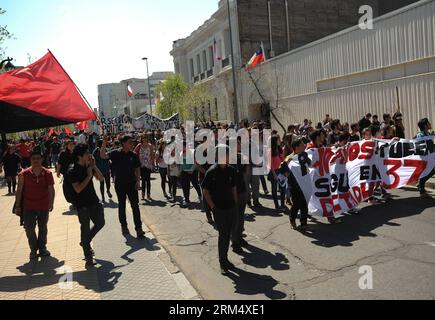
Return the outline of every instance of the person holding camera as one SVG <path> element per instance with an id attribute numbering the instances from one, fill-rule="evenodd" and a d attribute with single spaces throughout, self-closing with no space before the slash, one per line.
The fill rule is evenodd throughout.
<path id="1" fill-rule="evenodd" d="M 90 155 L 88 145 L 84 144 L 79 144 L 74 149 L 73 153 L 74 159 L 74 164 L 67 170 L 68 178 L 73 188 L 72 200 L 74 205 L 77 209 L 78 216 L 81 227 L 81 245 L 83 249 L 86 262 L 86 267 L 91 267 L 97 264 L 93 257 L 95 254 L 91 246 L 92 240 L 105 225 L 104 210 L 96 193 L 93 182 L 94 177 L 101 182 L 104 181 L 104 176 L 96 165 L 95 159 Z M 91 220 L 93 224 L 92 229 L 90 225 Z"/>

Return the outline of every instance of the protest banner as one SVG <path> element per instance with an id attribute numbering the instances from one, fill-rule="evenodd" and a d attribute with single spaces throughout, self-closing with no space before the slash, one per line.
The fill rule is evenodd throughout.
<path id="1" fill-rule="evenodd" d="M 117 117 L 111 118 L 101 117 L 100 119 L 102 128 L 105 133 L 112 134 L 117 134 L 126 132 L 130 132 L 138 130 L 166 130 L 180 126 L 180 119 L 179 114 L 177 114 L 168 119 L 161 119 L 157 117 L 147 114 L 145 114 L 138 118 L 133 118 L 127 115 L 121 115 Z"/>
<path id="2" fill-rule="evenodd" d="M 179 114 L 176 114 L 170 118 L 166 119 L 161 119 L 157 117 L 153 116 L 149 114 L 144 114 L 144 115 L 132 121 L 133 127 L 137 130 L 160 130 L 165 131 L 170 129 L 180 127 L 180 119 Z"/>
<path id="3" fill-rule="evenodd" d="M 435 167 L 435 150 L 432 138 L 417 140 L 403 140 L 397 141 L 375 140 L 352 143 L 340 148 L 327 148 L 311 149 L 304 153 L 297 155 L 290 160 L 289 167 L 296 179 L 307 201 L 310 214 L 325 217 L 329 217 L 342 214 L 356 207 L 361 203 L 371 197 L 377 189 L 382 187 L 388 190 L 400 188 L 418 182 L 420 178 L 427 176 Z"/>

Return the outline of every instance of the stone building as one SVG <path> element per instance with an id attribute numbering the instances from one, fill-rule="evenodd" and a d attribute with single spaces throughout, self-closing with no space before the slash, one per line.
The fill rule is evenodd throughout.
<path id="1" fill-rule="evenodd" d="M 231 16 L 231 23 L 237 88 L 244 88 L 246 80 L 243 76 L 243 67 L 259 47 L 263 44 L 268 59 L 276 58 L 291 51 L 350 27 L 358 25 L 361 15 L 358 9 L 363 5 L 370 5 L 373 10 L 374 17 L 381 15 L 416 1 L 416 0 L 263 0 L 231 0 L 229 11 L 226 0 L 221 0 L 217 11 L 201 26 L 186 38 L 174 41 L 172 55 L 174 59 L 174 71 L 183 75 L 184 79 L 191 84 L 202 84 L 209 88 L 210 93 L 214 98 L 205 109 L 207 113 L 211 115 L 211 120 L 223 120 L 234 121 L 246 116 L 251 118 L 259 116 L 259 112 L 250 114 L 241 98 L 242 93 L 238 93 L 238 112 L 235 108 L 235 96 L 233 88 L 231 57 L 230 24 L 229 15 Z"/>

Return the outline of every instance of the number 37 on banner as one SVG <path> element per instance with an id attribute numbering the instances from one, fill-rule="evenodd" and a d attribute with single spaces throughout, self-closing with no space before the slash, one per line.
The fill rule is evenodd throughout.
<path id="1" fill-rule="evenodd" d="M 384 187 L 387 189 L 395 189 L 402 185 L 410 185 L 417 182 L 422 174 L 427 168 L 428 162 L 423 160 L 399 159 L 385 159 L 383 164 L 389 168 L 386 173 L 392 181 L 390 184 L 384 183 Z M 413 170 L 411 176 L 409 170 Z M 408 179 L 405 183 L 404 179 Z"/>

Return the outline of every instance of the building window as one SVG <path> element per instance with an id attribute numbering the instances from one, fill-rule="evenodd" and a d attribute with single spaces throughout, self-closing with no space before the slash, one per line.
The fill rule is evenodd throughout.
<path id="1" fill-rule="evenodd" d="M 201 73 L 201 61 L 199 53 L 196 58 L 197 60 L 197 73 L 196 73 L 197 75 Z"/>
<path id="2" fill-rule="evenodd" d="M 202 53 L 203 59 L 203 69 L 202 69 L 204 72 L 207 71 L 208 65 L 207 58 L 207 54 L 205 50 L 204 49 Z"/>
<path id="3" fill-rule="evenodd" d="M 210 46 L 209 49 L 209 55 L 211 68 L 213 68 L 215 65 L 214 51 L 213 46 Z"/>
<path id="4" fill-rule="evenodd" d="M 194 63 L 193 59 L 190 59 L 190 73 L 191 77 L 190 77 L 191 79 L 194 78 L 195 74 L 194 69 Z"/>

